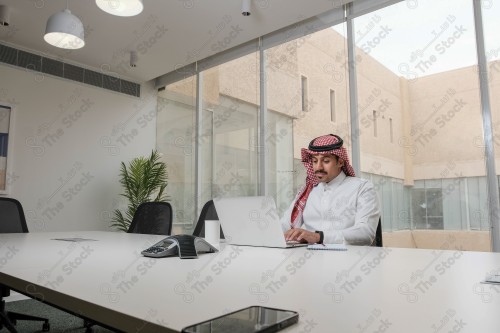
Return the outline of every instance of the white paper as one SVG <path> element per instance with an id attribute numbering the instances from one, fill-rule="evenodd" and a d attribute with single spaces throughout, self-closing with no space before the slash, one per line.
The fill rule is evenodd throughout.
<path id="1" fill-rule="evenodd" d="M 308 245 L 307 249 L 312 250 L 323 250 L 342 251 L 346 251 L 347 249 L 345 245 L 343 244 L 310 244 L 312 245 Z"/>

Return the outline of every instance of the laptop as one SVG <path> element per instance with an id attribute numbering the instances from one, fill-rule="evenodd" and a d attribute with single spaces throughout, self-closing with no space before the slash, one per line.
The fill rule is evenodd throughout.
<path id="1" fill-rule="evenodd" d="M 250 197 L 238 197 L 216 198 L 213 199 L 219 220 L 227 242 L 234 245 L 243 245 L 269 247 L 284 248 L 303 246 L 308 246 L 304 243 L 292 242 L 287 242 L 284 236 L 274 199 L 268 196 L 254 196 Z"/>

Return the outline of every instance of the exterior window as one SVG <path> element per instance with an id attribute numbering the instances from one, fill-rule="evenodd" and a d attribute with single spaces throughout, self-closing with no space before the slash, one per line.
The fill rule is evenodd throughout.
<path id="1" fill-rule="evenodd" d="M 433 229 L 442 230 L 444 225 L 443 222 L 443 192 L 441 188 L 427 188 L 425 189 L 413 189 L 412 202 L 413 221 L 416 229 Z"/>
<path id="2" fill-rule="evenodd" d="M 307 77 L 303 76 L 301 76 L 301 88 L 302 106 L 302 111 L 308 111 L 308 96 L 307 81 Z"/>
<path id="3" fill-rule="evenodd" d="M 336 122 L 336 102 L 335 91 L 331 89 L 330 90 L 330 108 L 331 120 L 332 122 Z"/>
<path id="4" fill-rule="evenodd" d="M 393 119 L 391 118 L 389 118 L 390 134 L 390 142 L 393 143 Z"/>
<path id="5" fill-rule="evenodd" d="M 437 230 L 464 230 L 464 242 L 454 244 L 468 250 L 476 248 L 473 244 L 478 234 L 465 232 L 469 230 L 481 231 L 482 238 L 489 239 L 487 195 L 488 182 L 485 176 L 484 157 L 479 151 L 484 149 L 478 73 L 472 70 L 477 66 L 474 17 L 470 0 L 444 0 L 440 1 L 418 0 L 418 7 L 409 8 L 404 1 L 354 18 L 354 24 L 361 33 L 354 34 L 354 44 L 363 51 L 357 53 L 357 91 L 360 132 L 360 171 L 370 175 L 380 199 L 383 230 L 412 228 L 414 235 L 422 234 L 418 229 Z M 490 88 L 492 92 L 497 90 L 500 80 L 498 73 L 500 43 L 496 32 L 500 7 L 490 6 L 483 8 L 485 31 L 489 31 L 491 43 L 485 47 L 490 72 Z M 449 233 L 436 232 L 415 246 L 440 249 Z M 492 124 L 498 134 L 500 119 L 498 95 L 492 99 Z M 473 150 L 464 155 L 463 146 L 470 146 L 471 138 L 476 138 Z M 488 251 L 491 244 L 481 241 L 480 250 Z M 337 93 L 339 110 L 344 97 Z M 389 181 L 398 181 L 397 186 L 386 186 Z M 428 33 L 437 27 L 436 36 Z M 460 6 L 469 7 L 467 11 L 459 10 Z M 495 140 L 495 148 L 499 147 L 500 140 Z M 318 89 L 311 84 L 311 92 Z M 462 134 L 465 128 L 467 132 L 467 138 Z M 446 44 L 453 39 L 453 45 Z"/>

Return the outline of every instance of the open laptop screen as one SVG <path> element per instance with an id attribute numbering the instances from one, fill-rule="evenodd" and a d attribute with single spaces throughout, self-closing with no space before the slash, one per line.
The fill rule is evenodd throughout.
<path id="1" fill-rule="evenodd" d="M 273 198 L 269 196 L 253 196 L 250 197 L 215 198 L 214 202 L 222 228 L 228 242 L 235 245 L 246 245 L 257 246 L 278 247 L 283 248 L 287 246 L 277 211 L 275 202 Z"/>

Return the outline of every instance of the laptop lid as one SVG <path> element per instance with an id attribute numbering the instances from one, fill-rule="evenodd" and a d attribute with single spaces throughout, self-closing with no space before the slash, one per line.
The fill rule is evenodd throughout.
<path id="1" fill-rule="evenodd" d="M 286 248 L 287 246 L 280 223 L 274 199 L 268 196 L 254 196 L 250 197 L 215 198 L 214 203 L 226 239 L 230 244 Z"/>

